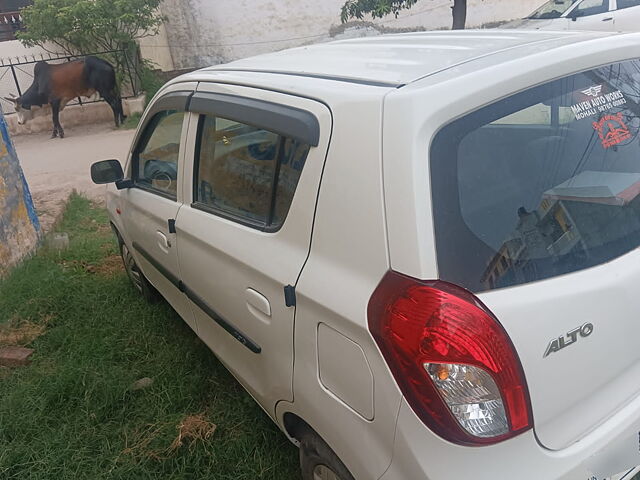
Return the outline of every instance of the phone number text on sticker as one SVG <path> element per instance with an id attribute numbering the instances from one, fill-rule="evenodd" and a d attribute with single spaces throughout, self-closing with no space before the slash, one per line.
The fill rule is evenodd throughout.
<path id="1" fill-rule="evenodd" d="M 613 108 L 618 107 L 627 103 L 623 93 L 619 90 L 613 92 L 602 94 L 602 85 L 597 85 L 581 92 L 585 95 L 593 98 L 572 105 L 571 108 L 577 121 L 586 118 L 596 116 L 600 113 L 607 112 Z"/>

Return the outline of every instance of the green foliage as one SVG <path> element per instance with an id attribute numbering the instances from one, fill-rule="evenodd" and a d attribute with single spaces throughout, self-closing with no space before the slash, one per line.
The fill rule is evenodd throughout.
<path id="1" fill-rule="evenodd" d="M 35 350 L 31 365 L 11 370 L 0 367 L 0 479 L 65 480 L 153 480 L 157 479 L 276 480 L 299 478 L 297 451 L 203 343 L 165 302 L 149 306 L 131 285 L 122 268 L 105 210 L 94 206 L 84 198 L 73 195 L 59 230 L 69 233 L 70 249 L 60 252 L 43 250 L 17 268 L 0 285 L 0 328 L 11 323 L 29 322 L 43 327 L 42 335 L 27 344 Z M 200 415 L 218 427 L 209 438 L 185 438 L 183 445 L 172 446 L 184 418 Z M 154 379 L 152 387 L 133 392 L 129 385 L 145 376 Z"/>
<path id="2" fill-rule="evenodd" d="M 343 23 L 347 22 L 351 18 L 363 19 L 365 15 L 369 14 L 374 18 L 382 18 L 390 14 L 394 14 L 397 18 L 401 10 L 409 9 L 415 5 L 418 0 L 347 0 L 343 6 L 341 12 L 341 19 Z M 452 8 L 453 20 L 453 29 L 465 29 L 467 9 L 467 0 L 455 0 Z"/>
<path id="3" fill-rule="evenodd" d="M 121 128 L 127 130 L 136 129 L 141 119 L 142 115 L 141 113 L 137 112 L 128 116 L 125 121 L 121 126 Z"/>
<path id="4" fill-rule="evenodd" d="M 144 62 L 139 70 L 140 84 L 141 89 L 146 95 L 146 102 L 148 103 L 155 95 L 165 83 L 151 66 L 148 62 Z"/>
<path id="5" fill-rule="evenodd" d="M 87 53 L 104 50 L 132 50 L 136 39 L 157 34 L 163 18 L 156 9 L 162 0 L 35 0 L 32 5 L 22 10 L 25 30 L 16 35 L 25 46 L 40 46 L 46 48 L 48 44 L 53 44 L 70 54 Z"/>
<path id="6" fill-rule="evenodd" d="M 349 0 L 342 6 L 341 19 L 344 24 L 351 18 L 363 19 L 366 14 L 370 14 L 374 18 L 382 18 L 392 13 L 397 17 L 400 11 L 404 9 L 409 9 L 416 4 L 418 0 Z"/>

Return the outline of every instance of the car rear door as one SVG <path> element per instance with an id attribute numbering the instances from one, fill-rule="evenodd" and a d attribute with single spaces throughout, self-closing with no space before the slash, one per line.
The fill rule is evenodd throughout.
<path id="1" fill-rule="evenodd" d="M 600 67 L 535 87 L 499 101 L 450 124 L 438 133 L 431 151 L 431 178 L 439 277 L 474 292 L 504 326 L 519 354 L 530 394 L 536 437 L 545 447 L 559 451 L 578 441 L 640 394 L 640 351 L 636 340 L 640 335 L 640 288 L 640 145 L 639 60 Z M 628 447 L 637 454 L 637 438 L 629 438 Z"/>
<path id="2" fill-rule="evenodd" d="M 611 0 L 617 2 L 614 18 L 614 31 L 637 31 L 640 24 L 640 0 Z"/>
<path id="3" fill-rule="evenodd" d="M 324 104 L 295 96 L 238 86 L 201 83 L 189 106 L 191 113 L 189 133 L 192 150 L 188 152 L 185 189 L 185 205 L 181 208 L 176 227 L 183 287 L 193 306 L 200 336 L 252 394 L 267 410 L 281 399 L 292 400 L 293 342 L 296 282 L 309 252 L 316 199 L 332 126 L 330 112 Z"/>
<path id="4" fill-rule="evenodd" d="M 118 211 L 123 221 L 126 247 L 130 250 L 144 274 L 153 285 L 192 328 L 196 328 L 190 304 L 179 288 L 179 272 L 176 239 L 173 224 L 182 206 L 182 183 L 185 148 L 188 130 L 187 102 L 196 87 L 196 83 L 175 85 L 152 105 L 145 115 L 132 149 L 127 169 L 134 187 L 122 191 Z"/>
<path id="5" fill-rule="evenodd" d="M 567 18 L 570 18 L 569 25 L 569 30 L 585 30 L 608 31 L 614 31 L 614 12 L 611 11 L 613 7 L 610 0 L 583 0 L 579 4 L 567 13 Z"/>

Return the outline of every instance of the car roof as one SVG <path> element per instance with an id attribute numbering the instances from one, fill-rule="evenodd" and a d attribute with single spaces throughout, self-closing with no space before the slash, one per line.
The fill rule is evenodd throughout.
<path id="1" fill-rule="evenodd" d="M 572 44 L 583 42 L 610 35 L 602 32 L 560 32 L 495 29 L 487 30 L 443 31 L 385 35 L 324 43 L 295 48 L 243 59 L 226 64 L 209 67 L 198 71 L 198 76 L 226 72 L 257 72 L 320 78 L 346 82 L 398 88 L 421 79 L 479 59 L 487 60 L 494 56 L 496 63 L 503 63 L 505 55 L 496 55 L 507 53 L 510 59 L 520 58 Z"/>

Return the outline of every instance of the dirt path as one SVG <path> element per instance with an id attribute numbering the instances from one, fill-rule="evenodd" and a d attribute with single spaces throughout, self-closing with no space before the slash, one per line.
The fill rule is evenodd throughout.
<path id="1" fill-rule="evenodd" d="M 63 139 L 50 139 L 50 134 L 37 134 L 14 137 L 14 142 L 20 161 L 31 190 L 35 205 L 44 231 L 48 231 L 62 212 L 66 200 L 73 189 L 95 200 L 102 200 L 106 187 L 93 184 L 90 178 L 90 165 L 96 161 L 115 158 L 124 163 L 134 134 L 134 130 L 115 130 L 111 124 L 100 124 L 81 127 L 73 127 L 66 130 L 67 137 Z"/>

